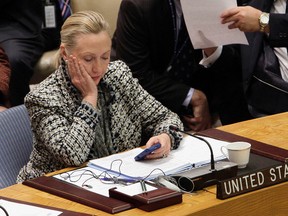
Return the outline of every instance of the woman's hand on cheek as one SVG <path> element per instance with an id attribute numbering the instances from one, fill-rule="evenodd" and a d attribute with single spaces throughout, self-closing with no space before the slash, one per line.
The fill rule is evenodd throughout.
<path id="1" fill-rule="evenodd" d="M 68 67 L 71 80 L 73 84 L 81 93 L 84 101 L 88 102 L 88 103 L 92 104 L 92 106 L 96 107 L 98 94 L 97 86 L 95 84 L 93 80 L 90 76 L 82 63 L 74 56 L 70 55 L 68 59 Z"/>

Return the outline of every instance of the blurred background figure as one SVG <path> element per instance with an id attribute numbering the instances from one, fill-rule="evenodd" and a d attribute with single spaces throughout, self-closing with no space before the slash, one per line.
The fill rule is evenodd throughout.
<path id="1" fill-rule="evenodd" d="M 9 103 L 8 95 L 9 87 L 10 74 L 11 72 L 9 61 L 7 55 L 6 55 L 4 50 L 0 47 L 0 111 L 2 111 L 6 109 L 10 106 Z"/>
<path id="2" fill-rule="evenodd" d="M 134 77 L 138 78 L 141 85 L 161 103 L 180 116 L 187 130 L 192 130 L 197 131 L 206 129 L 211 127 L 214 122 L 214 116 L 219 117 L 223 125 L 249 119 L 250 117 L 244 97 L 242 86 L 240 55 L 232 46 L 215 47 L 204 49 L 194 49 L 189 37 L 183 15 L 180 0 L 122 0 L 118 16 L 116 31 L 113 38 L 113 47 L 116 52 L 112 58 L 120 59 L 127 63 L 131 69 Z"/>
<path id="3" fill-rule="evenodd" d="M 34 67 L 44 51 L 55 48 L 59 45 L 59 30 L 62 24 L 62 19 L 59 7 L 59 4 L 57 0 L 49 0 L 45 1 L 37 0 L 0 0 L 0 45 L 5 51 L 9 59 L 11 70 L 11 76 L 9 88 L 9 94 L 11 105 L 12 106 L 23 104 L 25 95 L 29 92 L 29 82 L 34 72 Z"/>

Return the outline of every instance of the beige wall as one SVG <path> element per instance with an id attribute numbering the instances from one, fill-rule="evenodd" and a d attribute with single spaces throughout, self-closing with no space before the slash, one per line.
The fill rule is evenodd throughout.
<path id="1" fill-rule="evenodd" d="M 109 24 L 111 28 L 111 32 L 109 33 L 113 34 L 115 30 L 116 26 L 117 19 L 119 7 L 121 2 L 121 0 L 71 0 L 71 4 L 72 12 L 75 12 L 83 10 L 92 10 L 98 12 L 102 14 Z"/>

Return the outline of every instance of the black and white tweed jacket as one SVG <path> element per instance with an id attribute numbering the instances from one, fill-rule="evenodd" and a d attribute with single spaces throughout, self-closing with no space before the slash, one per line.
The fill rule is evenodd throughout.
<path id="1" fill-rule="evenodd" d="M 169 110 L 148 93 L 138 84 L 138 80 L 133 78 L 129 68 L 126 64 L 121 61 L 116 61 L 110 63 L 107 71 L 100 84 L 104 90 L 103 102 L 99 109 L 95 109 L 90 105 L 82 101 L 81 94 L 73 85 L 67 72 L 67 68 L 64 63 L 51 75 L 28 94 L 25 99 L 25 106 L 27 107 L 31 120 L 31 124 L 33 132 L 33 149 L 28 164 L 21 169 L 17 181 L 18 182 L 37 177 L 49 172 L 71 166 L 79 166 L 91 158 L 101 157 L 137 147 L 143 144 L 143 135 L 150 137 L 164 132 L 168 133 L 172 141 L 172 148 L 177 148 L 182 138 L 181 134 L 169 130 L 169 125 L 174 125 L 182 129 L 184 128 L 178 116 Z M 100 109 L 106 109 L 106 118 L 104 113 Z"/>

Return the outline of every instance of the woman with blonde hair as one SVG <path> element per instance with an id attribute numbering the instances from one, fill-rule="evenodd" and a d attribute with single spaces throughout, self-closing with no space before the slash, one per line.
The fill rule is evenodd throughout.
<path id="1" fill-rule="evenodd" d="M 170 150 L 177 148 L 182 137 L 180 133 L 168 130 L 171 124 L 183 130 L 183 125 L 177 115 L 169 110 L 151 96 L 138 84 L 138 80 L 133 78 L 130 70 L 124 62 L 120 61 L 110 62 L 111 38 L 108 33 L 109 27 L 101 14 L 91 11 L 83 11 L 74 14 L 67 19 L 61 28 L 61 43 L 59 51 L 59 66 L 57 70 L 28 94 L 25 99 L 25 104 L 29 112 L 31 119 L 34 143 L 34 147 L 28 164 L 21 169 L 17 180 L 18 182 L 37 177 L 49 172 L 72 166 L 78 166 L 93 158 L 102 157 L 137 147 L 144 144 L 148 147 L 161 142 L 161 148 L 156 150 L 153 154 L 148 156 L 147 159 L 160 158 L 169 154 Z"/>

